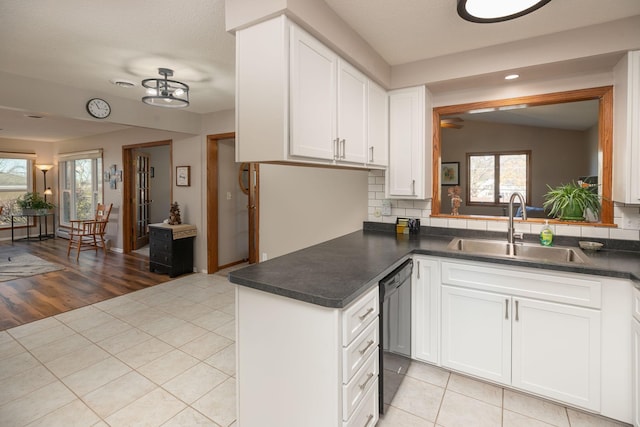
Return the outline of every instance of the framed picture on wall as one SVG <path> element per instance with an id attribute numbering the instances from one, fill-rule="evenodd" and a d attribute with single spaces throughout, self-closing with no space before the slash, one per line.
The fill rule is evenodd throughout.
<path id="1" fill-rule="evenodd" d="M 450 162 L 444 163 L 444 161 L 441 165 L 441 185 L 460 185 L 459 174 L 459 162 Z"/>
<path id="2" fill-rule="evenodd" d="M 176 185 L 179 186 L 190 186 L 190 166 L 177 166 L 176 169 Z"/>

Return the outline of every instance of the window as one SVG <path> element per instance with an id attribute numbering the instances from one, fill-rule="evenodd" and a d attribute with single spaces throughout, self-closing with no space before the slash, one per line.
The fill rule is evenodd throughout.
<path id="1" fill-rule="evenodd" d="M 61 225 L 71 226 L 70 221 L 78 219 L 90 219 L 94 217 L 98 202 L 102 203 L 102 151 L 93 151 L 60 155 L 59 168 L 60 220 Z"/>
<path id="2" fill-rule="evenodd" d="M 511 193 L 518 192 L 525 196 L 527 204 L 530 204 L 529 161 L 531 151 L 516 152 L 467 153 L 467 172 L 467 205 L 496 205 L 508 203 Z"/>
<path id="3" fill-rule="evenodd" d="M 11 225 L 11 213 L 16 211 L 16 200 L 25 193 L 32 191 L 33 185 L 33 163 L 35 159 L 35 154 L 5 153 L 0 153 L 0 206 L 2 206 L 2 214 L 0 214 L 0 227 L 6 227 Z M 16 218 L 16 222 L 24 221 L 24 218 Z"/>

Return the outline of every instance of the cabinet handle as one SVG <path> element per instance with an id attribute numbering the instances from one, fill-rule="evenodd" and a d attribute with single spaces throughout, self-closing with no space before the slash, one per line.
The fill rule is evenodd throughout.
<path id="1" fill-rule="evenodd" d="M 339 138 L 337 138 L 333 140 L 334 146 L 334 159 L 338 159 L 339 157 Z"/>
<path id="2" fill-rule="evenodd" d="M 508 318 L 509 304 L 509 300 L 507 299 L 505 299 L 505 319 L 508 320 L 509 316 Z"/>
<path id="3" fill-rule="evenodd" d="M 517 299 L 515 302 L 515 320 L 518 321 L 519 321 L 519 302 Z"/>
<path id="4" fill-rule="evenodd" d="M 412 195 L 415 195 L 416 194 L 415 189 L 415 180 L 412 180 Z"/>
<path id="5" fill-rule="evenodd" d="M 370 162 L 374 162 L 374 147 L 372 146 L 369 148 L 370 152 L 370 160 L 369 160 Z"/>
<path id="6" fill-rule="evenodd" d="M 420 261 L 417 261 L 417 279 L 420 279 Z"/>
<path id="7" fill-rule="evenodd" d="M 373 414 L 369 414 L 369 416 L 367 418 L 366 422 L 363 427 L 367 427 L 372 420 L 374 419 L 374 415 Z"/>
<path id="8" fill-rule="evenodd" d="M 342 139 L 341 142 L 342 149 L 342 153 L 341 157 L 342 159 L 346 158 L 346 143 L 345 139 Z"/>
<path id="9" fill-rule="evenodd" d="M 365 349 L 359 350 L 360 355 L 361 355 L 365 354 L 370 347 L 374 344 L 374 340 L 369 340 L 366 347 L 364 348 Z"/>
<path id="10" fill-rule="evenodd" d="M 363 321 L 368 315 L 374 311 L 374 308 L 372 307 L 370 307 L 365 313 L 359 316 L 358 316 L 361 321 Z"/>
<path id="11" fill-rule="evenodd" d="M 369 381 L 374 377 L 374 373 L 372 372 L 370 373 L 369 373 L 364 383 L 359 385 L 359 388 L 362 390 L 364 390 Z"/>

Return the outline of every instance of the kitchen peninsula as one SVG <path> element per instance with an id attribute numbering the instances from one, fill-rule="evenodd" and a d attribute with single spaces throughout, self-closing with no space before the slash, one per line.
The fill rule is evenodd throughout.
<path id="1" fill-rule="evenodd" d="M 631 304 L 632 288 L 640 286 L 640 250 L 606 250 L 587 254 L 588 263 L 572 264 L 480 256 L 453 252 L 446 248 L 453 237 L 450 230 L 424 228 L 420 235 L 397 235 L 380 225 L 366 223 L 363 230 L 233 272 L 229 276 L 231 282 L 238 284 L 236 305 L 238 354 L 238 419 L 243 427 L 259 425 L 355 426 L 378 420 L 377 379 L 368 381 L 370 374 L 377 374 L 371 343 L 377 333 L 378 281 L 409 257 L 432 263 L 443 274 L 431 275 L 433 289 L 444 287 L 452 268 L 468 269 L 472 274 L 488 267 L 499 276 L 519 278 L 515 282 L 549 282 L 556 285 L 561 302 L 590 316 L 589 331 L 597 337 L 598 349 L 590 348 L 596 356 L 588 359 L 589 383 L 584 385 L 584 393 L 549 390 L 548 397 L 627 422 L 631 422 Z M 532 291 L 514 287 L 512 299 L 524 308 Z M 484 378 L 528 391 L 538 390 L 492 378 Z M 436 364 L 449 368 L 455 364 L 441 357 Z M 561 363 L 549 355 L 549 372 L 555 372 L 554 363 Z M 504 233 L 483 236 L 504 239 Z M 546 354 L 557 354 L 557 349 L 549 348 Z M 417 353 L 413 359 L 426 360 Z M 611 241 L 607 245 L 614 248 L 617 242 Z M 424 312 L 428 307 L 417 307 Z"/>

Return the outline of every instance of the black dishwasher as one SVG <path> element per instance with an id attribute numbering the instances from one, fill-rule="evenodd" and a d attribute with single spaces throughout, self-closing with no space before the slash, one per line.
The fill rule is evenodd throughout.
<path id="1" fill-rule="evenodd" d="M 380 309 L 379 394 L 379 412 L 383 414 L 395 395 L 408 369 L 411 359 L 411 278 L 413 262 L 410 258 L 379 282 L 380 302 Z"/>

